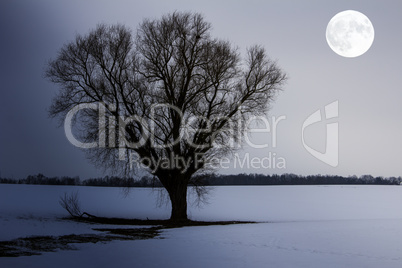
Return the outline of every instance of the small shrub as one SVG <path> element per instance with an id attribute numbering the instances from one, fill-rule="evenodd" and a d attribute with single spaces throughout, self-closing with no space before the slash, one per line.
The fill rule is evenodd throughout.
<path id="1" fill-rule="evenodd" d="M 65 193 L 64 192 L 64 196 L 60 197 L 59 204 L 73 217 L 82 217 L 83 214 L 82 213 L 80 207 L 78 192 L 74 192 L 69 194 Z"/>

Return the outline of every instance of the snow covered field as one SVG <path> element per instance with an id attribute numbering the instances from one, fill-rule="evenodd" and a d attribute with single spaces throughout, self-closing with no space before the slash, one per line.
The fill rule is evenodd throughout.
<path id="1" fill-rule="evenodd" d="M 163 230 L 158 239 L 77 244 L 78 249 L 44 253 L 38 256 L 10 258 L 0 258 L 0 267 L 191 267 L 402 267 L 402 186 L 234 186 L 213 188 L 209 203 L 200 208 L 189 206 L 190 219 L 207 221 L 234 220 L 257 221 L 262 223 L 237 225 L 189 227 Z M 86 234 L 95 233 L 93 225 L 62 220 L 67 214 L 58 203 L 59 197 L 66 193 L 79 192 L 82 210 L 98 216 L 152 219 L 169 218 L 170 206 L 156 207 L 156 193 L 149 189 L 134 189 L 125 197 L 121 189 L 117 188 L 18 185 L 0 184 L 0 241 L 35 235 L 47 235 Z"/>

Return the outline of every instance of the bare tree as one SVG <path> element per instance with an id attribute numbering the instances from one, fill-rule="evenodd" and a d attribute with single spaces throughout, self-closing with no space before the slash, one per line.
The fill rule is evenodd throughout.
<path id="1" fill-rule="evenodd" d="M 238 134 L 246 128 L 244 121 L 252 116 L 266 114 L 270 102 L 286 80 L 286 76 L 274 61 L 270 60 L 261 46 L 253 46 L 248 49 L 246 57 L 242 60 L 237 50 L 227 41 L 212 38 L 210 34 L 211 26 L 200 14 L 175 12 L 156 20 L 144 20 L 134 36 L 124 25 L 99 25 L 87 35 L 78 37 L 61 49 L 56 59 L 49 62 L 46 75 L 51 81 L 61 86 L 60 92 L 54 99 L 50 109 L 50 115 L 62 119 L 77 105 L 93 105 L 81 110 L 75 116 L 81 127 L 81 139 L 88 142 L 99 141 L 87 153 L 98 166 L 132 172 L 134 158 L 159 180 L 168 192 L 172 207 L 171 220 L 187 220 L 187 188 L 189 184 L 198 185 L 194 175 L 207 170 L 213 162 L 237 149 L 232 141 L 241 142 Z"/>

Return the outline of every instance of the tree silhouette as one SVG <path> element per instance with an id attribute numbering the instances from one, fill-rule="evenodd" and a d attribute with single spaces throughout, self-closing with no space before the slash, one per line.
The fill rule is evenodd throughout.
<path id="1" fill-rule="evenodd" d="M 175 12 L 154 20 L 143 20 L 134 36 L 124 25 L 99 25 L 85 36 L 78 35 L 75 40 L 63 46 L 56 59 L 49 61 L 45 76 L 62 87 L 50 106 L 50 115 L 63 120 L 77 105 L 81 105 L 74 117 L 80 123 L 80 139 L 91 145 L 87 153 L 94 163 L 105 168 L 129 172 L 140 164 L 159 180 L 168 192 L 172 207 L 171 220 L 187 220 L 187 188 L 189 184 L 197 185 L 196 176 L 211 167 L 211 163 L 238 148 L 232 144 L 241 142 L 241 131 L 248 127 L 243 123 L 252 116 L 264 115 L 270 102 L 286 80 L 286 76 L 276 63 L 268 58 L 263 47 L 255 46 L 248 48 L 246 58 L 242 60 L 237 50 L 227 41 L 210 37 L 211 26 L 200 14 Z"/>

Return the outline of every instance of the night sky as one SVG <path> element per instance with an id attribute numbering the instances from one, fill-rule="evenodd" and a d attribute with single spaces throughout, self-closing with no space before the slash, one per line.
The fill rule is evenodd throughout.
<path id="1" fill-rule="evenodd" d="M 270 147 L 262 149 L 243 149 L 253 157 L 264 157 L 270 154 L 286 160 L 286 168 L 242 169 L 225 169 L 222 173 L 252 172 L 269 174 L 276 173 L 356 175 L 371 174 L 375 176 L 401 176 L 402 135 L 402 66 L 401 1 L 233 1 L 229 4 L 218 1 L 58 1 L 36 1 L 2 0 L 0 4 L 0 79 L 0 177 L 23 178 L 30 174 L 42 173 L 48 176 L 78 176 L 85 178 L 103 175 L 86 160 L 84 152 L 70 144 L 58 122 L 48 117 L 47 110 L 59 88 L 44 78 L 44 71 L 49 60 L 56 57 L 59 49 L 78 34 L 85 34 L 99 23 L 123 23 L 135 31 L 138 25 L 144 18 L 160 18 L 163 14 L 177 10 L 201 12 L 213 27 L 212 35 L 232 42 L 243 55 L 247 47 L 257 43 L 264 46 L 271 58 L 275 59 L 290 78 L 273 103 L 268 118 L 286 116 L 278 125 L 276 147 L 272 146 L 272 134 L 258 135 L 260 142 L 269 141 Z M 367 53 L 355 58 L 345 58 L 336 54 L 329 48 L 325 36 L 327 24 L 334 15 L 345 10 L 354 10 L 364 13 L 371 21 L 375 30 L 374 43 Z M 309 115 L 335 101 L 339 102 L 339 117 L 333 120 L 339 124 L 339 164 L 334 168 L 311 156 L 303 146 L 301 138 L 302 124 Z M 321 151 L 325 151 L 326 122 L 319 122 L 305 131 L 305 140 L 308 145 Z"/>

